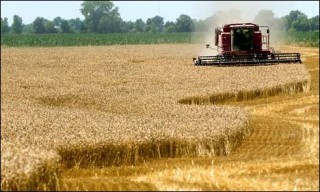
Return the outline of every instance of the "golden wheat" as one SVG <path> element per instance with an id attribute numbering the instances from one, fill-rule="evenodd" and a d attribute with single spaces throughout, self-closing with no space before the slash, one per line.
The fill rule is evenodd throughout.
<path id="1" fill-rule="evenodd" d="M 239 107 L 182 105 L 180 103 L 214 103 L 227 100 L 238 100 L 278 94 L 282 92 L 294 93 L 309 90 L 310 76 L 304 66 L 299 64 L 246 67 L 230 67 L 226 68 L 212 67 L 197 67 L 192 65 L 190 57 L 193 53 L 193 45 L 149 45 L 144 46 L 77 47 L 67 48 L 3 48 L 1 54 L 1 84 L 2 88 L 1 101 L 2 128 L 1 135 L 1 172 L 1 189 L 35 189 L 44 188 L 53 189 L 57 188 L 53 173 L 57 173 L 60 162 L 65 166 L 100 166 L 138 163 L 146 158 L 154 158 L 188 156 L 202 156 L 227 154 L 238 146 L 250 131 L 248 127 L 248 111 Z M 45 168 L 48 175 L 39 178 L 47 178 L 42 182 L 33 175 L 41 175 Z"/>

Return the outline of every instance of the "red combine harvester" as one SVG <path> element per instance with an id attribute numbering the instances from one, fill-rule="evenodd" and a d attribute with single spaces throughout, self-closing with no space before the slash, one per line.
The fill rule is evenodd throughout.
<path id="1" fill-rule="evenodd" d="M 268 26 L 260 26 L 256 24 L 250 23 L 236 23 L 224 25 L 222 28 L 218 26 L 215 30 L 215 45 L 217 48 L 219 54 L 215 56 L 198 56 L 198 58 L 193 58 L 194 65 L 253 65 L 277 63 L 302 63 L 300 57 L 300 53 L 276 53 L 273 48 L 269 48 L 270 31 Z M 266 28 L 266 34 L 263 34 L 259 28 Z M 208 43 L 205 47 L 213 49 Z"/>

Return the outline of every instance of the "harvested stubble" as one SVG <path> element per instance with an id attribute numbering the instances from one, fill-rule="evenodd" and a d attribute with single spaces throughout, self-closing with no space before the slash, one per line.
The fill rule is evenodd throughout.
<path id="1" fill-rule="evenodd" d="M 238 146 L 248 133 L 248 112 L 240 107 L 180 105 L 192 97 L 204 102 L 206 97 L 209 101 L 216 95 L 243 93 L 243 98 L 249 97 L 245 93 L 258 91 L 264 93 L 275 88 L 274 94 L 283 91 L 291 93 L 301 91 L 307 91 L 310 77 L 304 65 L 278 65 L 254 67 L 232 67 L 228 68 L 200 67 L 192 66 L 190 56 L 194 54 L 193 45 L 150 45 L 146 46 L 75 47 L 69 48 L 2 48 L 1 83 L 2 88 L 1 101 L 2 124 L 1 143 L 5 146 L 15 147 L 16 153 L 12 154 L 10 147 L 1 149 L 2 154 L 1 161 L 1 185 L 3 189 L 40 189 L 43 183 L 30 180 L 31 172 L 17 181 L 8 175 L 19 176 L 19 171 L 14 168 L 7 169 L 8 165 L 22 166 L 27 159 L 37 158 L 65 166 L 98 166 L 130 164 L 149 158 L 216 155 L 227 154 Z M 51 157 L 39 152 L 33 156 L 31 152 L 24 155 L 23 150 L 29 148 L 56 152 L 59 156 Z M 56 166 L 45 166 L 49 173 L 57 173 Z M 32 175 L 40 175 L 39 169 L 33 168 Z M 57 188 L 55 184 L 44 186 L 51 190 Z M 23 183 L 36 183 L 27 185 Z"/>

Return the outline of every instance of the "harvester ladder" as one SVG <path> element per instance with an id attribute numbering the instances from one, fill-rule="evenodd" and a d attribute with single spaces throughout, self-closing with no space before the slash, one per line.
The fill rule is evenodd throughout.
<path id="1" fill-rule="evenodd" d="M 265 45 L 266 45 L 266 50 L 269 50 L 270 46 L 269 48 L 269 34 L 267 35 L 262 35 L 262 46 Z"/>
<path id="2" fill-rule="evenodd" d="M 267 30 L 265 36 L 263 33 L 262 36 L 262 46 L 265 45 L 266 45 L 266 49 L 268 52 L 270 48 L 269 46 L 270 34 L 269 27 L 267 26 L 260 26 L 260 28 L 266 28 Z M 262 32 L 261 29 L 260 31 Z M 263 50 L 263 47 L 262 48 Z"/>

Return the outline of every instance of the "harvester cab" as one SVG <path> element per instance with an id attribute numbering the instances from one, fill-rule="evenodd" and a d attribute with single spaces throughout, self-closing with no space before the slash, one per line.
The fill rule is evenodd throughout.
<path id="1" fill-rule="evenodd" d="M 270 45 L 270 31 L 268 26 L 260 26 L 256 24 L 250 23 L 234 23 L 215 28 L 215 44 L 216 48 L 211 47 L 209 44 L 206 44 L 206 48 L 214 49 L 218 51 L 218 55 L 214 56 L 198 56 L 197 58 L 193 58 L 194 65 L 245 65 L 256 64 L 287 63 L 301 63 L 300 54 L 298 53 L 275 53 L 274 49 Z M 265 28 L 265 32 L 261 31 L 261 28 Z"/>

